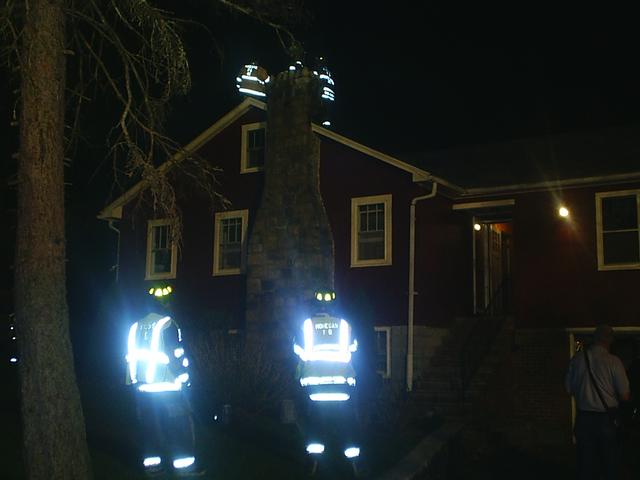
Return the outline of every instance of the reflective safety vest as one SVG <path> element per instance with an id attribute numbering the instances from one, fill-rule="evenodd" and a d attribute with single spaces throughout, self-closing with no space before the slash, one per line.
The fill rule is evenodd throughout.
<path id="1" fill-rule="evenodd" d="M 269 82 L 270 78 L 267 72 L 264 68 L 254 64 L 248 64 L 242 68 L 236 79 L 236 86 L 239 92 L 257 97 L 266 97 L 266 86 Z"/>
<path id="2" fill-rule="evenodd" d="M 321 96 L 322 101 L 335 102 L 335 90 L 334 92 L 335 84 L 330 73 L 326 67 L 324 67 L 320 70 L 319 77 L 322 89 Z"/>
<path id="3" fill-rule="evenodd" d="M 303 324 L 303 332 L 304 346 L 294 345 L 294 352 L 299 356 L 301 361 L 298 367 L 298 377 L 302 386 L 336 385 L 355 386 L 355 371 L 351 363 L 352 353 L 357 350 L 357 341 L 352 339 L 351 325 L 345 320 L 322 313 L 306 320 Z"/>
<path id="4" fill-rule="evenodd" d="M 188 382 L 189 376 L 187 369 L 189 362 L 184 355 L 180 329 L 170 316 L 151 313 L 130 326 L 128 337 L 128 349 L 126 357 L 127 365 L 127 372 L 126 383 L 136 385 L 139 391 L 150 392 L 180 391 L 184 383 Z"/>

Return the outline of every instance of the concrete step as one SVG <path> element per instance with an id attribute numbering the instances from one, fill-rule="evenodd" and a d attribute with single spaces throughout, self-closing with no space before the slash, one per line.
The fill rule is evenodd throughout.
<path id="1" fill-rule="evenodd" d="M 477 322 L 483 320 L 476 318 L 457 318 L 453 323 L 448 336 L 443 338 L 442 344 L 433 352 L 429 362 L 425 363 L 416 380 L 416 384 L 412 397 L 417 410 L 434 411 L 448 419 L 467 419 L 471 414 L 474 403 L 485 394 L 487 387 L 492 377 L 503 362 L 511 347 L 512 336 L 508 328 L 503 327 L 476 366 L 477 370 L 467 384 L 464 393 L 461 386 L 462 362 L 461 349 L 465 344 L 472 329 Z"/>

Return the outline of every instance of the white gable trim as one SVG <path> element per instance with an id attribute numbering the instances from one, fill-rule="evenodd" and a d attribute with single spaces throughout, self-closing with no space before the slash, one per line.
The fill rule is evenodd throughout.
<path id="1" fill-rule="evenodd" d="M 459 192 L 463 190 L 458 187 L 421 169 L 396 158 L 366 146 L 313 123 L 311 130 L 317 134 L 335 141 L 411 174 L 413 182 L 434 181 L 450 187 Z M 267 104 L 248 96 L 244 101 L 199 135 L 182 150 L 177 153 L 169 160 L 158 167 L 162 172 L 192 154 L 247 112 L 252 106 L 266 111 Z M 122 219 L 122 207 L 134 198 L 146 187 L 142 181 L 136 184 L 102 210 L 98 215 L 99 220 Z"/>
<path id="2" fill-rule="evenodd" d="M 240 104 L 221 118 L 198 136 L 170 159 L 159 166 L 158 169 L 162 171 L 166 170 L 195 152 L 218 134 L 243 115 L 253 106 L 262 110 L 266 110 L 266 104 L 249 97 Z M 122 207 L 138 195 L 146 186 L 144 182 L 140 181 L 102 210 L 98 215 L 98 219 L 106 220 L 122 218 Z"/>
<path id="3" fill-rule="evenodd" d="M 428 172 L 419 168 L 404 162 L 398 159 L 373 149 L 315 124 L 312 124 L 312 130 L 316 133 L 372 157 L 412 174 L 412 178 L 414 182 L 430 180 L 436 179 Z"/>

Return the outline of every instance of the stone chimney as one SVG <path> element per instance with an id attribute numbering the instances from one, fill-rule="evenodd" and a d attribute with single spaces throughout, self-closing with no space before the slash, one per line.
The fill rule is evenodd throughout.
<path id="1" fill-rule="evenodd" d="M 320 87 L 317 76 L 306 69 L 282 72 L 271 80 L 268 95 L 264 189 L 253 227 L 249 234 L 247 273 L 246 332 L 248 342 L 259 339 L 290 350 L 292 337 L 300 322 L 315 289 L 319 287 L 333 287 L 334 267 L 334 251 L 333 238 L 321 195 L 319 185 L 320 141 L 312 131 L 311 122 L 320 105 Z"/>

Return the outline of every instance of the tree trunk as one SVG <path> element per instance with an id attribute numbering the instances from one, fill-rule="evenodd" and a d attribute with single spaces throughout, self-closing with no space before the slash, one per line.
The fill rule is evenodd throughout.
<path id="1" fill-rule="evenodd" d="M 84 479 L 92 478 L 82 410 L 74 369 L 72 350 L 69 333 L 65 280 L 64 170 L 63 162 L 64 108 L 65 77 L 63 0 L 30 0 L 27 5 L 21 60 L 21 99 L 17 240 L 16 251 L 15 288 L 16 321 L 19 337 L 24 457 L 28 479 Z"/>

